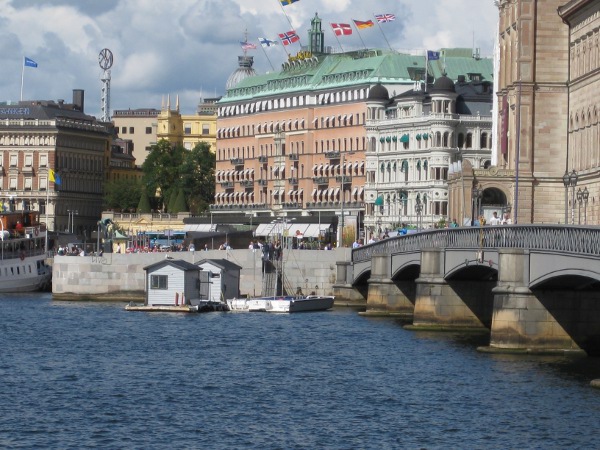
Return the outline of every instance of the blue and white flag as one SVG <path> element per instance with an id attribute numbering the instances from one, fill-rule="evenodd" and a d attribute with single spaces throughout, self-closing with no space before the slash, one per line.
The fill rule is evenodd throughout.
<path id="1" fill-rule="evenodd" d="M 37 62 L 27 57 L 24 57 L 24 66 L 26 67 L 30 67 L 37 68 L 38 66 Z"/>
<path id="2" fill-rule="evenodd" d="M 440 56 L 440 52 L 438 51 L 429 51 L 428 49 L 427 54 L 427 59 L 430 60 L 439 60 Z"/>
<path id="3" fill-rule="evenodd" d="M 279 45 L 279 42 L 265 38 L 259 37 L 258 39 L 262 47 L 269 47 Z"/>

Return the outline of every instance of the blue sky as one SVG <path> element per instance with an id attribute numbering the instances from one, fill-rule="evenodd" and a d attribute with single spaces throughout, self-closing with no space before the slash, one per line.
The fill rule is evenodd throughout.
<path id="1" fill-rule="evenodd" d="M 200 98 L 223 95 L 226 79 L 237 66 L 237 56 L 242 52 L 239 44 L 247 30 L 248 40 L 258 44 L 257 37 L 276 39 L 278 34 L 291 28 L 277 0 L 0 0 L 0 50 L 4 58 L 0 80 L 0 101 L 19 101 L 23 55 L 38 62 L 38 68 L 25 68 L 23 99 L 72 100 L 72 89 L 85 89 L 86 113 L 100 116 L 101 69 L 98 64 L 98 52 L 107 47 L 114 53 L 111 89 L 111 109 L 152 107 L 160 108 L 162 98 L 169 94 L 173 100 L 179 94 L 182 113 L 193 113 Z M 379 0 L 375 2 L 363 0 L 301 0 L 284 8 L 293 27 L 305 42 L 311 19 L 317 12 L 324 22 L 326 45 L 338 46 L 329 26 L 329 22 L 348 23 L 353 19 L 365 21 L 373 18 L 373 13 L 393 13 L 397 21 L 381 25 L 386 37 L 393 49 L 408 51 L 454 47 L 479 47 L 483 56 L 492 56 L 498 12 L 492 0 Z M 286 56 L 282 46 L 267 50 L 268 60 L 259 45 L 257 50 L 249 51 L 255 58 L 255 69 L 259 72 L 272 71 L 269 59 L 275 68 L 279 68 Z M 387 43 L 378 27 L 360 32 L 366 46 L 387 48 Z M 344 49 L 360 48 L 363 44 L 355 34 L 339 39 Z M 287 49 L 296 52 L 300 46 L 292 45 Z"/>

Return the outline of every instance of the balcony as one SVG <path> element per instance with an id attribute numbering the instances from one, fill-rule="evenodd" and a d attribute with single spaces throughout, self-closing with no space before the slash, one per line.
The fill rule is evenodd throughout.
<path id="1" fill-rule="evenodd" d="M 352 177 L 350 176 L 336 176 L 336 183 L 342 183 L 347 184 L 352 182 Z"/>
<path id="2" fill-rule="evenodd" d="M 313 180 L 314 183 L 317 184 L 328 184 L 329 180 L 329 178 L 327 177 L 314 177 Z"/>
<path id="3" fill-rule="evenodd" d="M 241 158 L 232 158 L 231 160 L 230 158 L 230 163 L 235 166 L 243 165 L 244 164 L 244 160 Z"/>
<path id="4" fill-rule="evenodd" d="M 267 186 L 268 182 L 268 181 L 263 179 L 259 179 L 258 182 L 259 185 L 262 186 Z"/>
<path id="5" fill-rule="evenodd" d="M 268 161 L 268 157 L 266 156 L 259 156 L 258 159 L 259 163 L 267 163 Z"/>
<path id="6" fill-rule="evenodd" d="M 293 185 L 297 185 L 298 183 L 298 178 L 288 178 L 288 182 Z"/>
<path id="7" fill-rule="evenodd" d="M 299 160 L 299 155 L 297 154 L 290 153 L 288 156 L 290 160 L 297 161 Z"/>
<path id="8" fill-rule="evenodd" d="M 243 180 L 239 182 L 239 185 L 245 187 L 249 187 L 253 186 L 253 181 L 251 180 Z"/>
<path id="9" fill-rule="evenodd" d="M 340 152 L 332 151 L 330 151 L 325 153 L 325 157 L 329 159 L 339 159 L 340 157 Z"/>
<path id="10" fill-rule="evenodd" d="M 232 188 L 234 187 L 233 182 L 221 182 L 220 185 L 223 188 Z"/>

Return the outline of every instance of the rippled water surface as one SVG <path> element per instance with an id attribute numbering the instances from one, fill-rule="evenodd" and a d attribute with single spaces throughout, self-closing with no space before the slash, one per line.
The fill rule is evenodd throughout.
<path id="1" fill-rule="evenodd" d="M 122 304 L 52 302 L 49 295 L 0 296 L 0 447 L 15 448 L 307 448 L 373 449 L 512 448 L 599 448 L 597 432 L 600 421 L 600 390 L 590 389 L 589 380 L 600 377 L 599 359 L 570 360 L 559 358 L 497 356 L 476 352 L 482 338 L 453 334 L 440 334 L 406 331 L 394 320 L 364 318 L 352 310 L 338 309 L 329 312 L 288 315 L 217 313 L 189 315 L 125 312 Z"/>

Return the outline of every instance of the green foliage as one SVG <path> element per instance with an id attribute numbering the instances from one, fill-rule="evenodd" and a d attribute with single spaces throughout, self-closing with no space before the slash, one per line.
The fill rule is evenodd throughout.
<path id="1" fill-rule="evenodd" d="M 139 201 L 142 190 L 142 185 L 138 180 L 130 179 L 125 179 L 121 180 L 117 180 L 106 183 L 104 189 L 104 208 L 119 211 L 135 211 Z"/>
<path id="2" fill-rule="evenodd" d="M 185 208 L 177 212 L 185 211 L 188 204 L 190 212 L 195 213 L 205 211 L 213 200 L 215 189 L 214 185 L 215 181 L 214 176 L 216 161 L 215 156 L 210 150 L 210 144 L 200 143 L 190 152 L 181 146 L 173 146 L 167 141 L 161 139 L 152 149 L 142 166 L 144 184 L 151 199 L 156 192 L 160 192 L 159 200 L 162 205 L 167 207 L 168 211 L 175 212 L 179 208 Z M 179 191 L 183 192 L 183 202 L 178 201 Z"/>
<path id="3" fill-rule="evenodd" d="M 188 211 L 186 203 L 185 196 L 183 189 L 179 189 L 177 196 L 171 208 L 170 212 L 174 213 L 174 214 L 186 211 Z"/>
<path id="4" fill-rule="evenodd" d="M 152 208 L 151 207 L 149 199 L 147 193 L 144 188 L 142 190 L 137 208 L 137 212 L 140 213 L 150 213 Z"/>

